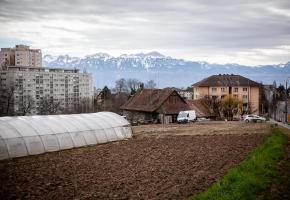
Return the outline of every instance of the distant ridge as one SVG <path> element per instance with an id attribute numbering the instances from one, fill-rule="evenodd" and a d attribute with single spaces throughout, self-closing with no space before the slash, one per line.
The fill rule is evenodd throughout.
<path id="1" fill-rule="evenodd" d="M 43 56 L 43 66 L 48 67 L 78 68 L 82 70 L 86 69 L 86 71 L 93 74 L 96 87 L 101 88 L 105 85 L 112 87 L 115 85 L 115 81 L 120 78 L 136 78 L 145 82 L 152 79 L 156 82 L 159 87 L 187 87 L 200 80 L 214 74 L 239 74 L 258 82 L 262 82 L 266 84 L 271 84 L 275 79 L 277 83 L 284 83 L 290 72 L 290 62 L 284 64 L 270 65 L 263 65 L 251 67 L 237 64 L 213 64 L 203 61 L 188 61 L 181 59 L 177 59 L 163 55 L 157 51 L 153 51 L 148 53 L 126 54 L 115 57 L 105 53 L 100 52 L 95 54 L 85 56 L 84 58 L 75 57 L 71 57 L 68 55 L 62 55 L 58 56 L 46 55 Z"/>

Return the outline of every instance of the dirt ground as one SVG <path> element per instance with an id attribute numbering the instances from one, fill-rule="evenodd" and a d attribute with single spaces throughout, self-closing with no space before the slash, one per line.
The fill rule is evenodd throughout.
<path id="1" fill-rule="evenodd" d="M 213 135 L 236 134 L 245 134 L 264 133 L 269 132 L 269 123 L 248 123 L 232 121 L 231 122 L 215 121 L 206 121 L 202 122 L 199 122 L 187 124 L 177 124 L 161 125 L 159 124 L 153 125 L 133 126 L 134 137 L 146 137 L 150 136 L 157 137 L 161 137 L 171 135 Z"/>
<path id="2" fill-rule="evenodd" d="M 21 158 L 0 162 L 0 199 L 183 199 L 202 191 L 225 174 L 228 169 L 241 162 L 253 148 L 262 143 L 270 129 L 268 124 L 247 124 L 240 122 L 227 123 L 223 122 L 207 122 L 188 125 L 171 125 L 167 126 L 153 125 L 134 127 L 134 138 L 129 140 L 88 147 Z"/>

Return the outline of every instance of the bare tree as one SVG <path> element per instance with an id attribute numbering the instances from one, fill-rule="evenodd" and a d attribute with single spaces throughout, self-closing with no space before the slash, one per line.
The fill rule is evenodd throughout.
<path id="1" fill-rule="evenodd" d="M 39 114 L 49 115 L 50 114 L 55 114 L 59 112 L 62 112 L 61 104 L 58 100 L 57 102 L 55 101 L 47 95 L 48 96 L 46 96 L 42 98 L 44 99 L 40 100 L 39 105 Z"/>
<path id="2" fill-rule="evenodd" d="M 74 108 L 74 113 L 89 113 L 94 112 L 93 101 L 92 99 L 88 97 L 83 97 L 85 98 L 79 98 L 79 101 L 75 103 Z"/>
<path id="3" fill-rule="evenodd" d="M 242 109 L 243 105 L 242 101 L 237 100 L 239 99 L 234 98 L 230 95 L 228 95 L 224 97 L 225 98 L 221 100 L 220 109 L 220 110 L 223 114 L 223 116 L 227 118 L 229 120 L 233 120 L 233 116 L 237 115 L 238 114 L 242 114 Z"/>
<path id="4" fill-rule="evenodd" d="M 220 99 L 215 97 L 211 97 L 206 95 L 206 96 L 203 97 L 202 102 L 210 108 L 212 114 L 217 117 L 220 118 L 221 116 L 220 109 L 221 101 Z"/>
<path id="5" fill-rule="evenodd" d="M 120 79 L 115 82 L 116 84 L 115 88 L 117 92 L 118 93 L 122 92 L 126 92 L 126 93 L 128 92 L 128 88 L 126 80 L 123 78 Z"/>
<path id="6" fill-rule="evenodd" d="M 18 112 L 22 115 L 24 116 L 29 113 L 33 110 L 35 106 L 35 102 L 32 96 L 31 95 L 27 95 L 22 97 L 19 103 L 19 108 Z"/>
<path id="7" fill-rule="evenodd" d="M 145 88 L 152 89 L 156 88 L 156 84 L 154 80 L 150 80 L 146 82 L 148 83 L 145 84 Z"/>
<path id="8" fill-rule="evenodd" d="M 5 116 L 6 115 L 11 115 L 10 109 L 14 102 L 14 94 L 18 87 L 13 85 L 7 88 L 0 82 L 0 98 L 2 101 L 1 115 Z"/>
<path id="9" fill-rule="evenodd" d="M 135 94 L 140 87 L 141 82 L 139 80 L 130 78 L 130 79 L 127 80 L 127 85 L 130 90 L 130 94 L 132 95 Z"/>

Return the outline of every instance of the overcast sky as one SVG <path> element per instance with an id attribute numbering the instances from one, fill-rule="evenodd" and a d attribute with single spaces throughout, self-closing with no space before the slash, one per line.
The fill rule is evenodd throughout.
<path id="1" fill-rule="evenodd" d="M 33 47 L 42 49 L 43 54 L 67 54 L 80 57 L 99 52 L 105 52 L 115 56 L 126 53 L 131 53 L 156 51 L 169 56 L 191 60 L 207 61 L 213 63 L 237 63 L 251 65 L 282 63 L 290 61 L 290 0 L 250 0 L 246 1 L 234 0 L 196 0 L 192 1 L 174 0 L 94 0 L 6 0 L 0 0 L 0 47 L 9 47 L 19 43 L 27 44 Z"/>

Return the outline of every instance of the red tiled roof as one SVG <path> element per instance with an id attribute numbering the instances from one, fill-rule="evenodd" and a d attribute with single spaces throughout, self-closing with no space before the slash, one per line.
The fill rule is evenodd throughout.
<path id="1" fill-rule="evenodd" d="M 199 87 L 220 86 L 259 86 L 260 84 L 256 82 L 244 77 L 239 75 L 227 74 L 221 74 L 219 75 L 213 75 L 206 78 L 192 85 L 192 86 Z"/>
<path id="2" fill-rule="evenodd" d="M 131 110 L 149 112 L 153 112 L 159 108 L 167 99 L 174 91 L 178 95 L 179 95 L 175 90 L 171 89 L 143 89 L 132 97 L 123 105 L 120 108 L 124 110 Z M 180 99 L 186 103 L 182 98 L 181 96 Z"/>
<path id="3" fill-rule="evenodd" d="M 212 115 L 209 108 L 208 107 L 201 99 L 197 100 L 188 100 L 186 101 L 189 106 L 191 110 L 195 110 L 197 117 L 207 117 L 212 116 Z"/>

